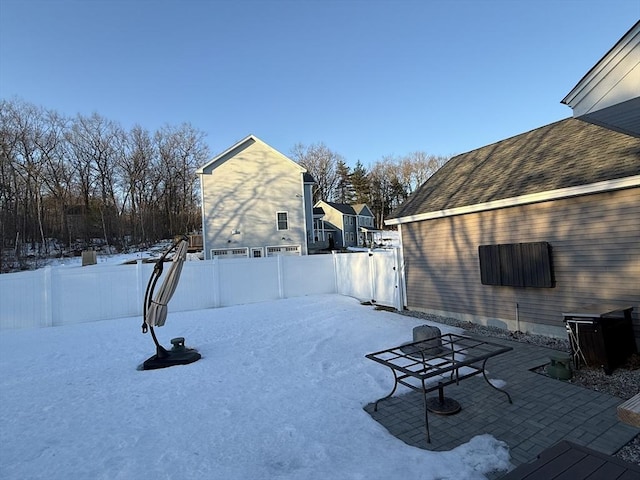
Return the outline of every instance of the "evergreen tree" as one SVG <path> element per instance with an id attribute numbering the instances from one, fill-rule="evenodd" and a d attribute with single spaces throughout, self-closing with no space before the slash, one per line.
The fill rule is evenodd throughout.
<path id="1" fill-rule="evenodd" d="M 340 203 L 350 204 L 354 203 L 355 197 L 354 187 L 353 187 L 350 176 L 350 169 L 342 159 L 339 159 L 336 168 L 337 180 L 337 184 L 334 198 Z"/>
<path id="2" fill-rule="evenodd" d="M 354 203 L 360 204 L 363 203 L 370 204 L 370 184 L 369 175 L 366 169 L 359 160 L 350 175 L 351 184 L 353 188 L 354 196 Z"/>

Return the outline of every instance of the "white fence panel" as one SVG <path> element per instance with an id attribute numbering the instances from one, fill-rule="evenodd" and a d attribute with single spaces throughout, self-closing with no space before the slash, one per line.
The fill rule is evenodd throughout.
<path id="1" fill-rule="evenodd" d="M 45 326 L 50 325 L 50 313 L 46 309 L 46 299 L 44 295 L 47 291 L 45 287 L 45 280 L 50 273 L 50 269 L 40 269 L 42 270 L 0 275 L 0 330 L 6 329 Z"/>
<path id="2" fill-rule="evenodd" d="M 357 298 L 362 301 L 368 301 L 372 300 L 371 270 L 370 255 L 368 252 L 358 252 L 354 253 L 335 254 L 336 268 L 336 274 L 338 289 L 337 293 Z"/>
<path id="3" fill-rule="evenodd" d="M 339 254 L 335 255 L 336 259 L 337 293 L 357 298 L 362 301 L 373 301 L 377 304 L 402 309 L 400 284 L 398 276 L 398 255 L 395 249 Z"/>
<path id="4" fill-rule="evenodd" d="M 372 273 L 373 291 L 372 298 L 379 304 L 400 309 L 402 309 L 402 303 L 400 279 L 398 275 L 399 269 L 399 258 L 396 250 L 375 251 L 371 258 L 372 264 Z"/>
<path id="5" fill-rule="evenodd" d="M 220 259 L 184 263 L 180 280 L 170 305 L 170 311 L 184 311 L 258 302 L 306 295 L 336 293 L 354 297 L 362 301 L 375 300 L 377 304 L 397 307 L 399 295 L 397 268 L 397 255 L 393 252 L 380 252 L 376 251 L 326 255 Z M 35 271 L 0 275 L 0 330 L 61 325 L 123 317 L 142 316 L 144 293 L 155 265 L 139 262 L 134 265 L 96 265 L 81 267 L 46 268 Z M 157 284 L 161 285 L 169 269 L 168 262 Z"/>
<path id="6" fill-rule="evenodd" d="M 153 265 L 92 265 L 94 266 L 63 269 L 52 269 L 51 280 L 51 289 L 52 299 L 51 304 L 53 325 L 64 325 L 138 315 L 140 311 L 144 292 L 140 292 L 137 280 L 138 276 L 142 274 L 141 269 L 150 275 Z"/>
<path id="7" fill-rule="evenodd" d="M 278 276 L 278 257 L 268 258 L 257 258 L 219 260 L 219 276 L 220 306 L 228 306 L 272 300 L 280 298 Z"/>
<path id="8" fill-rule="evenodd" d="M 320 294 L 336 293 L 334 265 L 332 255 L 310 255 L 301 257 L 289 256 L 279 256 L 282 266 L 283 292 L 283 298 Z"/>

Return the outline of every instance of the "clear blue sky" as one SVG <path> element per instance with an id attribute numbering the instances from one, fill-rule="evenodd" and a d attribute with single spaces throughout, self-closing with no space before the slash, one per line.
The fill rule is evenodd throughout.
<path id="1" fill-rule="evenodd" d="M 215 154 L 252 133 L 287 155 L 295 144 L 323 142 L 353 165 L 359 159 L 366 166 L 386 155 L 401 155 L 418 150 L 437 155 L 462 153 L 570 116 L 572 110 L 559 102 L 640 17 L 640 0 L 475 0 L 372 1 L 339 0 L 211 0 L 0 0 L 0 98 L 17 98 L 69 115 L 98 113 L 129 128 L 136 123 L 152 131 L 167 123 L 177 125 L 186 122 L 207 133 L 207 143 Z"/>

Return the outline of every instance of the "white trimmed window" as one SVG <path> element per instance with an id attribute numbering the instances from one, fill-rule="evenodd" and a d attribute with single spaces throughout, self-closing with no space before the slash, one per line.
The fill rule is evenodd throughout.
<path id="1" fill-rule="evenodd" d="M 219 249 L 211 249 L 211 257 L 214 258 L 216 257 L 221 258 L 240 258 L 244 257 L 244 258 L 248 257 L 248 248 L 223 248 Z"/>
<path id="2" fill-rule="evenodd" d="M 267 257 L 272 257 L 280 255 L 297 255 L 297 256 L 301 255 L 301 249 L 300 245 L 287 245 L 283 246 L 266 246 L 266 253 Z"/>
<path id="3" fill-rule="evenodd" d="M 288 213 L 286 212 L 277 212 L 276 216 L 277 224 L 277 230 L 288 230 Z"/>

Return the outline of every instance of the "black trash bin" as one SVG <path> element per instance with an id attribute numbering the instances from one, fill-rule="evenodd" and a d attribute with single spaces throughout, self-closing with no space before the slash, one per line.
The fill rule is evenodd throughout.
<path id="1" fill-rule="evenodd" d="M 574 363 L 577 369 L 583 363 L 591 367 L 602 367 L 607 374 L 611 374 L 614 369 L 625 363 L 628 358 L 637 351 L 633 330 L 631 312 L 633 307 L 624 307 L 605 305 L 592 305 L 579 310 L 563 314 L 571 345 Z M 618 315 L 623 312 L 623 316 Z"/>

